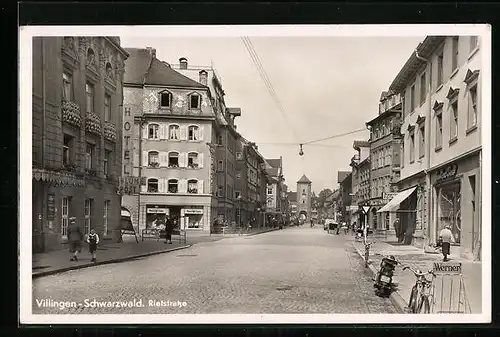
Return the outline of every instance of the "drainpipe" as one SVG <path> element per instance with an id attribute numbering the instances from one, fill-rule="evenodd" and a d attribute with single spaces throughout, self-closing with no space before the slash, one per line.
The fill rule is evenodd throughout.
<path id="1" fill-rule="evenodd" d="M 431 163 L 430 161 L 431 151 L 431 137 L 427 137 L 426 147 L 427 155 L 427 166 L 424 172 L 426 177 L 427 195 L 427 228 L 423 230 L 424 236 L 424 250 L 426 245 L 429 245 L 432 234 L 431 231 L 431 222 L 433 221 L 432 214 L 432 196 L 431 179 L 429 171 Z M 425 62 L 429 69 L 429 75 L 427 95 L 428 105 L 428 116 L 429 124 L 428 122 L 429 128 L 426 124 L 426 132 L 429 136 L 431 134 L 432 106 L 431 102 L 432 80 L 432 66 L 430 60 L 420 56 L 417 49 L 415 49 L 415 56 L 420 60 Z M 423 218 L 422 221 L 423 224 Z"/>

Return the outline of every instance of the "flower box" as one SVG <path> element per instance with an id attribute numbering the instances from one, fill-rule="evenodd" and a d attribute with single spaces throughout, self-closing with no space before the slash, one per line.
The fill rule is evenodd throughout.
<path id="1" fill-rule="evenodd" d="M 117 134 L 116 129 L 114 124 L 109 122 L 105 122 L 104 129 L 104 135 L 105 139 L 110 140 L 108 141 L 116 142 L 117 136 Z"/>
<path id="2" fill-rule="evenodd" d="M 101 133 L 101 124 L 100 117 L 97 115 L 93 113 L 87 113 L 86 118 L 85 124 L 85 128 L 86 132 L 92 133 L 96 135 L 100 135 Z"/>
<path id="3" fill-rule="evenodd" d="M 80 127 L 82 119 L 81 118 L 79 105 L 74 102 L 70 101 L 63 101 L 62 104 L 62 117 L 63 121 L 67 123 L 76 127 Z"/>

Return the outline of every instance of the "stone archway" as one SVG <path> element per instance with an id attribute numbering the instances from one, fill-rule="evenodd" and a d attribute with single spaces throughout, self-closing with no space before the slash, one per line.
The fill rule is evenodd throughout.
<path id="1" fill-rule="evenodd" d="M 303 210 L 301 212 L 300 210 L 299 216 L 299 220 L 303 220 L 303 221 L 307 220 L 307 211 Z"/>

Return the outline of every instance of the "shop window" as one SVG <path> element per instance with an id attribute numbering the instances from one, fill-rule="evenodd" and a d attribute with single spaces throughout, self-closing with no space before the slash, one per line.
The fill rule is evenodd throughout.
<path id="1" fill-rule="evenodd" d="M 469 129 L 477 125 L 477 84 L 473 86 L 468 90 L 468 103 L 469 101 L 468 112 L 467 129 Z"/>
<path id="2" fill-rule="evenodd" d="M 89 234 L 92 227 L 91 224 L 91 213 L 92 209 L 93 199 L 85 199 L 84 204 L 84 233 L 85 235 Z"/>
<path id="3" fill-rule="evenodd" d="M 168 192 L 171 193 L 178 193 L 178 180 L 174 179 L 169 179 L 168 182 Z"/>
<path id="4" fill-rule="evenodd" d="M 179 125 L 170 125 L 169 128 L 169 140 L 179 140 L 180 138 L 180 129 Z"/>
<path id="5" fill-rule="evenodd" d="M 192 152 L 188 154 L 188 167 L 191 168 L 198 168 L 198 153 L 194 152 Z"/>
<path id="6" fill-rule="evenodd" d="M 164 91 L 160 93 L 160 107 L 163 108 L 170 108 L 171 106 L 171 100 L 172 96 L 171 93 Z"/>
<path id="7" fill-rule="evenodd" d="M 89 113 L 93 113 L 94 111 L 94 85 L 88 82 L 86 84 L 86 112 Z"/>
<path id="8" fill-rule="evenodd" d="M 168 155 L 168 167 L 173 168 L 178 168 L 179 166 L 179 153 L 177 152 L 170 152 Z"/>
<path id="9" fill-rule="evenodd" d="M 197 126 L 189 126 L 188 129 L 188 140 L 193 141 L 199 140 L 199 127 Z"/>
<path id="10" fill-rule="evenodd" d="M 73 75 L 68 72 L 63 72 L 63 88 L 62 92 L 63 96 L 63 100 L 70 101 L 72 100 L 73 96 L 73 80 L 72 76 Z"/>
<path id="11" fill-rule="evenodd" d="M 193 179 L 189 180 L 188 181 L 188 187 L 187 192 L 191 194 L 197 194 L 198 192 L 198 181 Z"/>
<path id="12" fill-rule="evenodd" d="M 148 193 L 158 193 L 159 191 L 159 184 L 158 179 L 154 178 L 149 178 L 147 182 L 147 189 Z"/>
<path id="13" fill-rule="evenodd" d="M 111 120 L 111 96 L 107 94 L 105 94 L 104 101 L 104 118 L 105 122 L 110 122 Z"/>
<path id="14" fill-rule="evenodd" d="M 192 109 L 200 109 L 200 105 L 201 97 L 197 94 L 191 94 L 189 98 L 189 108 Z"/>
<path id="15" fill-rule="evenodd" d="M 461 217 L 460 204 L 461 200 L 460 191 L 460 183 L 454 183 L 441 187 L 439 194 L 439 203 L 438 208 L 439 216 L 438 214 L 439 225 L 438 232 L 447 225 L 449 225 L 453 234 L 456 243 L 460 243 L 461 231 Z"/>
<path id="16" fill-rule="evenodd" d="M 62 198 L 61 219 L 61 233 L 62 237 L 66 238 L 68 233 L 69 213 L 69 199 L 68 197 L 64 197 Z"/>
<path id="17" fill-rule="evenodd" d="M 159 138 L 159 125 L 157 124 L 150 124 L 148 127 L 148 139 L 158 140 Z"/>
<path id="18" fill-rule="evenodd" d="M 109 214 L 111 201 L 109 200 L 104 200 L 103 211 L 103 235 L 107 235 L 108 233 L 108 216 Z"/>
<path id="19" fill-rule="evenodd" d="M 148 154 L 148 166 L 153 167 L 159 167 L 159 153 L 156 151 L 149 151 Z"/>

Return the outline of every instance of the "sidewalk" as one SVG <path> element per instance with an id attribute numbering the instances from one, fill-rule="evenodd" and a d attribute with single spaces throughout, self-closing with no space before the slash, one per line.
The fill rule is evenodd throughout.
<path id="1" fill-rule="evenodd" d="M 384 256 L 393 255 L 401 264 L 397 266 L 392 281 L 398 285 L 398 290 L 391 295 L 391 300 L 398 310 L 403 313 L 409 299 L 411 290 L 415 282 L 415 277 L 410 270 L 402 271 L 402 265 L 407 265 L 424 272 L 433 269 L 433 262 L 442 262 L 442 255 L 425 253 L 422 249 L 417 248 L 413 246 L 407 246 L 388 241 L 386 242 L 371 238 L 370 237 L 369 242 L 375 241 L 370 248 L 370 263 L 369 267 L 374 275 L 378 272 L 381 261 Z M 461 262 L 466 292 L 466 296 L 470 309 L 458 306 L 458 297 L 463 295 L 459 291 L 459 279 L 455 278 L 452 286 L 450 277 L 438 276 L 435 283 L 436 287 L 434 312 L 452 310 L 475 314 L 482 312 L 481 304 L 482 298 L 482 274 L 481 263 L 462 259 L 457 255 L 450 255 L 450 262 Z M 364 259 L 364 246 L 362 242 L 352 242 L 361 258 Z M 440 297 L 443 292 L 443 298 Z"/>
<path id="2" fill-rule="evenodd" d="M 139 242 L 137 243 L 134 236 L 126 235 L 123 238 L 123 243 L 118 243 L 111 241 L 103 241 L 99 244 L 96 263 L 91 262 L 91 256 L 88 251 L 87 245 L 83 243 L 83 249 L 79 256 L 79 261 L 69 261 L 70 255 L 67 249 L 48 252 L 33 255 L 32 264 L 32 278 L 50 275 L 76 269 L 86 268 L 98 265 L 121 262 L 136 258 L 159 254 L 187 248 L 194 244 L 205 242 L 211 242 L 221 240 L 227 237 L 233 237 L 238 235 L 212 235 L 200 232 L 187 232 L 187 243 L 180 243 L 177 236 L 172 237 L 172 244 L 165 244 L 165 240 L 147 239 L 143 241 L 138 237 Z M 254 235 L 264 233 L 275 229 L 255 229 L 250 233 L 243 235 Z"/>

